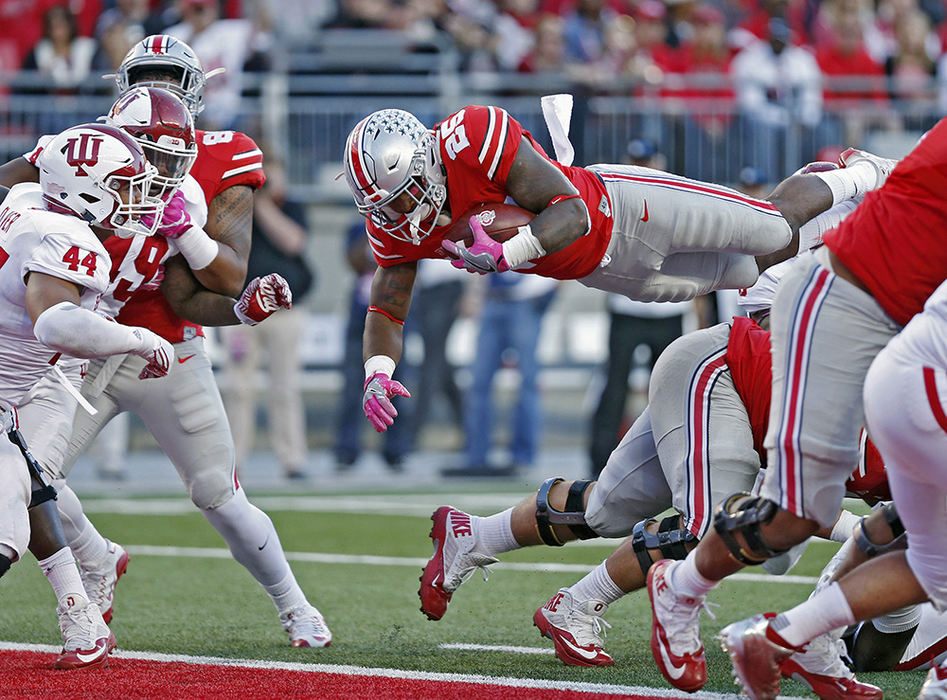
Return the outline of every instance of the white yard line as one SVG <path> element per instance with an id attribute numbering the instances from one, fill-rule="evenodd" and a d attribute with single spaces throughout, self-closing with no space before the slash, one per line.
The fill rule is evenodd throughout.
<path id="1" fill-rule="evenodd" d="M 286 552 L 287 560 L 300 562 L 330 564 L 349 564 L 375 566 L 392 566 L 423 567 L 427 562 L 427 558 L 304 552 Z M 174 557 L 216 559 L 229 559 L 233 557 L 228 549 L 220 548 L 209 548 L 143 545 L 123 545 L 130 554 L 140 556 Z M 586 573 L 594 568 L 595 564 L 572 564 L 552 562 L 501 562 L 491 566 L 496 569 L 529 572 L 563 572 Z M 813 585 L 818 581 L 817 577 L 787 575 L 783 576 L 771 576 L 763 574 L 738 573 L 727 578 L 734 581 Z"/>
<path id="2" fill-rule="evenodd" d="M 118 659 L 131 659 L 151 661 L 305 672 L 312 672 L 359 676 L 367 676 L 416 680 L 469 683 L 474 684 L 573 691 L 577 692 L 669 698 L 682 698 L 680 691 L 640 686 L 631 686 L 509 677 L 496 677 L 468 674 L 440 673 L 383 668 L 361 667 L 350 665 L 310 664 L 249 659 L 238 659 L 168 654 L 140 651 L 117 650 L 111 655 Z M 18 643 L 0 641 L 0 650 L 27 651 L 46 653 L 59 653 L 60 647 L 56 646 Z M 698 700 L 727 700 L 739 697 L 734 694 L 699 692 L 686 696 Z M 785 700 L 804 700 L 785 696 L 779 696 Z"/>

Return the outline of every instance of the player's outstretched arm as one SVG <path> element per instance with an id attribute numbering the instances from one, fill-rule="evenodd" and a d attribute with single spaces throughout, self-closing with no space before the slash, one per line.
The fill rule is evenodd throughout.
<path id="1" fill-rule="evenodd" d="M 363 339 L 363 355 L 366 378 L 363 399 L 363 409 L 367 419 L 378 432 L 384 432 L 394 421 L 398 414 L 391 401 L 394 396 L 410 397 L 410 393 L 399 383 L 391 378 L 402 352 L 404 320 L 408 314 L 417 268 L 416 261 L 388 267 L 379 267 L 374 275 Z"/>
<path id="2" fill-rule="evenodd" d="M 142 371 L 140 379 L 165 376 L 175 355 L 171 344 L 150 330 L 118 324 L 80 306 L 80 289 L 76 284 L 61 278 L 33 271 L 29 273 L 27 281 L 26 304 L 37 340 L 54 350 L 79 358 L 93 358 L 125 353 L 132 353 L 146 359 L 148 363 Z"/>
<path id="3" fill-rule="evenodd" d="M 244 288 L 251 242 L 253 207 L 253 189 L 245 185 L 235 185 L 221 192 L 212 199 L 209 205 L 208 218 L 205 228 L 207 234 L 219 244 L 218 254 L 211 268 L 205 272 L 202 283 L 209 288 L 234 297 L 239 296 Z"/>
<path id="4" fill-rule="evenodd" d="M 39 172 L 38 168 L 23 157 L 18 157 L 0 166 L 0 185 L 6 187 L 10 187 L 23 182 L 39 182 Z"/>
<path id="5" fill-rule="evenodd" d="M 191 322 L 206 326 L 257 325 L 281 308 L 292 308 L 292 294 L 288 284 L 280 275 L 274 273 L 252 280 L 237 299 L 208 290 L 201 285 L 180 256 L 175 256 L 166 262 L 164 279 L 161 288 L 164 295 L 175 314 Z"/>

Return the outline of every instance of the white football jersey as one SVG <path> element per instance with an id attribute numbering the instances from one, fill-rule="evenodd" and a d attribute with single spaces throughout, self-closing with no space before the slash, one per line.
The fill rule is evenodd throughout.
<path id="1" fill-rule="evenodd" d="M 0 408 L 8 409 L 16 406 L 22 397 L 46 372 L 58 354 L 38 341 L 33 332 L 32 323 L 26 308 L 26 275 L 31 272 L 42 273 L 72 282 L 81 287 L 80 303 L 83 308 L 95 309 L 100 295 L 108 286 L 110 261 L 104 247 L 86 223 L 77 217 L 51 212 L 45 208 L 40 185 L 33 183 L 15 185 L 0 203 Z"/>

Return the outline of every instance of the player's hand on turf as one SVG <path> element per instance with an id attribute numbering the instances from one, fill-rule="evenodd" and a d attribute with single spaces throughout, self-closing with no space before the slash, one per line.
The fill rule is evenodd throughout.
<path id="1" fill-rule="evenodd" d="M 167 375 L 174 357 L 174 350 L 172 344 L 157 334 L 147 329 L 138 327 L 133 329 L 136 336 L 140 338 L 141 343 L 139 348 L 130 352 L 148 361 L 146 365 L 139 374 L 139 379 L 159 378 Z"/>
<path id="2" fill-rule="evenodd" d="M 261 277 L 254 278 L 247 286 L 234 306 L 234 311 L 238 319 L 244 324 L 253 326 L 263 321 L 280 308 L 288 309 L 292 308 L 292 292 L 286 280 L 276 273 L 271 273 Z"/>
<path id="3" fill-rule="evenodd" d="M 364 386 L 363 403 L 363 409 L 366 417 L 377 432 L 384 432 L 394 421 L 398 414 L 391 400 L 395 395 L 410 398 L 410 394 L 402 384 L 390 378 L 390 376 L 382 372 L 376 372 L 367 379 Z"/>
<path id="4" fill-rule="evenodd" d="M 176 239 L 192 227 L 191 218 L 186 209 L 186 200 L 178 189 L 169 200 L 165 202 L 165 206 L 161 215 L 161 220 L 156 232 L 168 239 Z M 153 219 L 150 215 L 145 215 L 141 217 L 143 224 L 150 227 Z"/>
<path id="5" fill-rule="evenodd" d="M 510 269 L 503 256 L 503 248 L 502 244 L 492 239 L 485 231 L 478 217 L 472 215 L 469 220 L 469 226 L 473 234 L 474 241 L 468 248 L 463 242 L 443 241 L 442 246 L 448 253 L 455 258 L 451 263 L 456 268 L 484 274 L 495 272 L 504 272 Z"/>

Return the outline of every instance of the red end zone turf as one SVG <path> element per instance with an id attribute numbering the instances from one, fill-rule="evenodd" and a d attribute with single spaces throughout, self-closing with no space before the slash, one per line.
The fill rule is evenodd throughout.
<path id="1" fill-rule="evenodd" d="M 446 681 L 394 678 L 384 676 L 300 671 L 116 658 L 111 656 L 108 668 L 95 670 L 59 671 L 51 669 L 55 654 L 26 651 L 0 651 L 0 660 L 4 681 L 0 696 L 33 697 L 179 697 L 196 698 L 296 696 L 326 698 L 362 698 L 376 700 L 403 698 L 435 698 L 442 700 L 562 700 L 568 699 L 597 700 L 620 697 L 612 694 Z M 649 696 L 621 696 L 649 700 Z"/>

